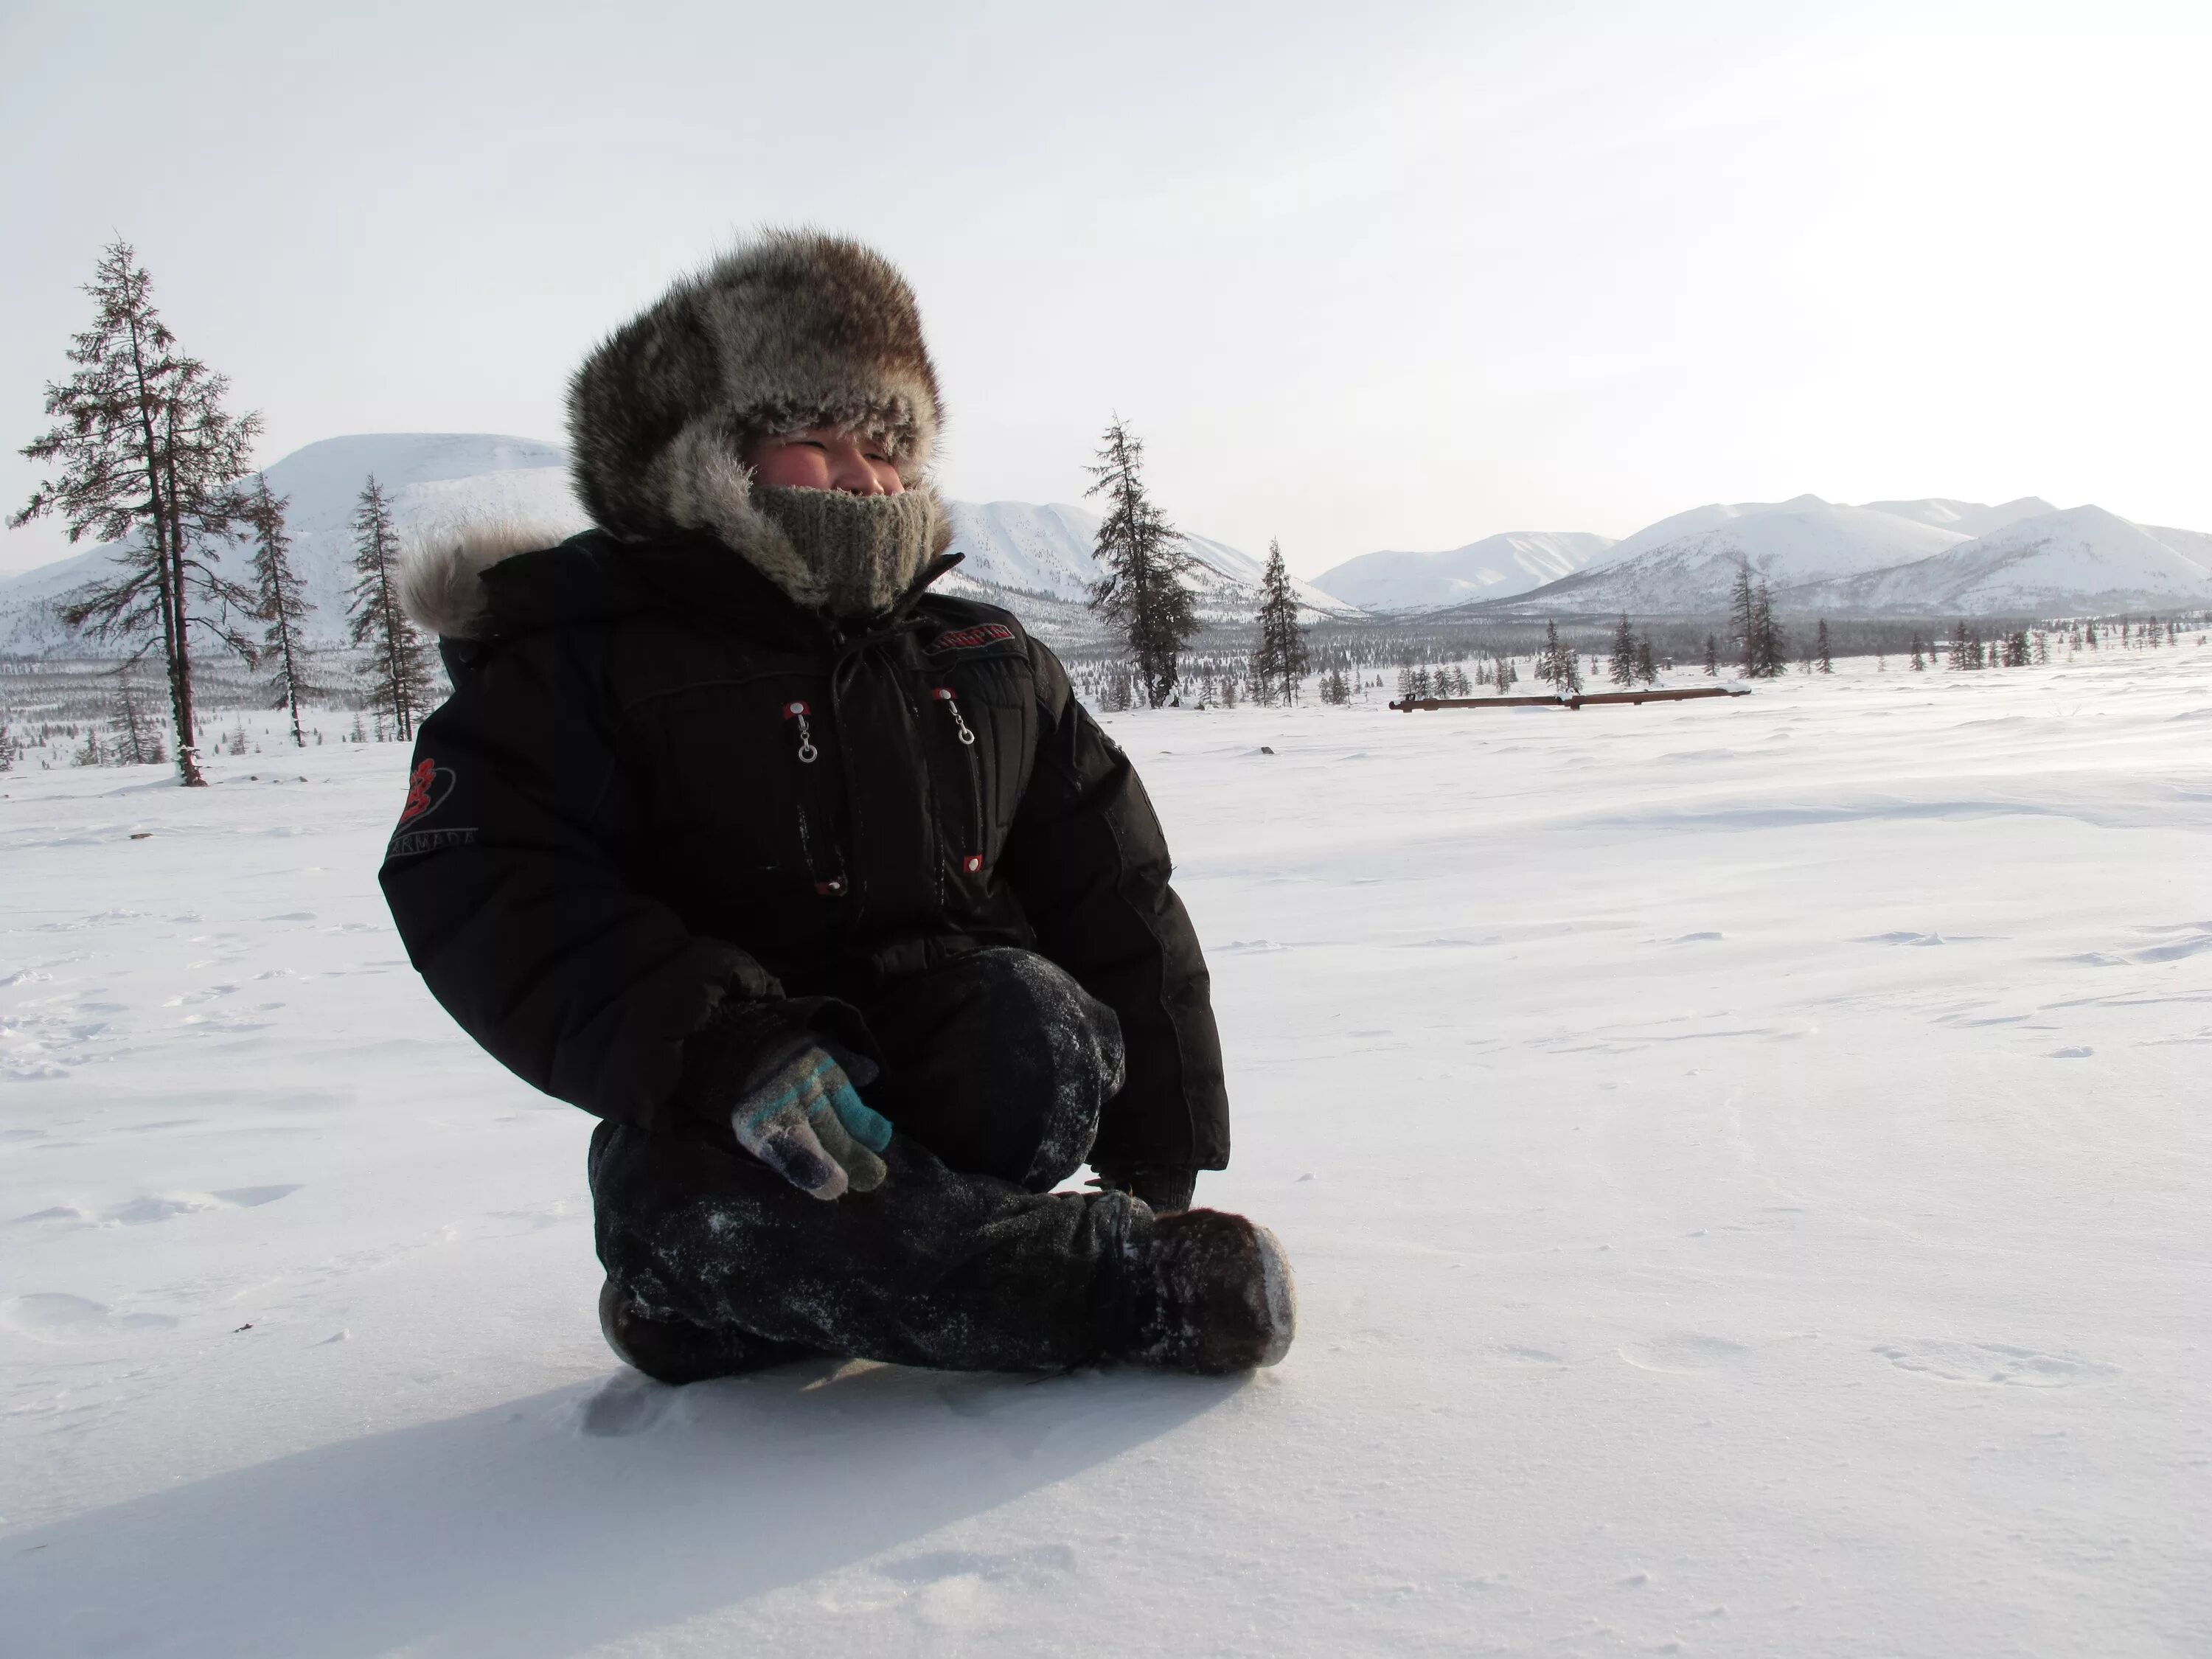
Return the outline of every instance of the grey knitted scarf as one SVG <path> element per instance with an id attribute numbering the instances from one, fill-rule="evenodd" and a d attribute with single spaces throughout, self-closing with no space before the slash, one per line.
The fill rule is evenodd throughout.
<path id="1" fill-rule="evenodd" d="M 839 617 L 856 617 L 880 614 L 904 593 L 944 542 L 941 511 L 933 490 L 924 488 L 896 495 L 860 495 L 836 490 L 756 486 L 752 503 L 781 536 L 745 550 L 753 562 L 799 605 Z"/>

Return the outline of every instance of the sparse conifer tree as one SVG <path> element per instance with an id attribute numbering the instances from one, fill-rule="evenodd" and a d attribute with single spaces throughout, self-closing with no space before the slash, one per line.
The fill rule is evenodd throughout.
<path id="1" fill-rule="evenodd" d="M 1911 667 L 1913 672 L 1924 672 L 1926 665 L 1923 642 L 1916 629 L 1911 637 Z"/>
<path id="2" fill-rule="evenodd" d="M 1824 674 L 1832 674 L 1833 670 L 1829 629 L 1826 618 L 1818 620 L 1814 647 L 1814 655 L 1820 672 Z"/>
<path id="3" fill-rule="evenodd" d="M 1278 542 L 1271 540 L 1261 588 L 1261 601 L 1257 617 L 1257 641 L 1252 662 L 1253 677 L 1263 696 L 1293 705 L 1308 666 L 1309 653 L 1304 630 L 1297 623 L 1297 604 Z"/>
<path id="4" fill-rule="evenodd" d="M 290 562 L 290 538 L 284 522 L 288 500 L 271 495 L 264 477 L 258 477 L 243 517 L 252 534 L 256 550 L 252 562 L 258 615 L 265 625 L 260 656 L 270 671 L 267 686 L 270 708 L 288 711 L 295 748 L 306 746 L 301 720 L 301 703 L 327 695 L 327 689 L 311 684 L 309 661 L 301 629 L 310 610 Z"/>
<path id="5" fill-rule="evenodd" d="M 1718 673 L 1718 654 L 1717 637 L 1709 633 L 1705 639 L 1702 666 L 1705 676 L 1717 678 Z"/>
<path id="6" fill-rule="evenodd" d="M 1142 444 L 1117 417 L 1107 428 L 1087 494 L 1105 495 L 1109 509 L 1096 537 L 1096 556 L 1105 575 L 1093 586 L 1090 604 L 1121 630 L 1150 707 L 1159 708 L 1174 694 L 1182 649 L 1199 628 L 1192 593 L 1181 579 L 1193 562 L 1164 514 L 1146 495 L 1141 477 Z"/>
<path id="7" fill-rule="evenodd" d="M 156 721 L 151 711 L 147 708 L 131 671 L 133 665 L 127 662 L 116 677 L 116 685 L 111 699 L 111 722 L 114 738 L 107 749 L 110 764 L 157 764 L 167 758 Z"/>
<path id="8" fill-rule="evenodd" d="M 1786 671 L 1788 636 L 1774 617 L 1769 586 L 1764 579 L 1753 582 L 1747 562 L 1740 565 L 1731 601 L 1731 619 L 1741 642 L 1741 667 L 1745 678 L 1769 679 Z"/>
<path id="9" fill-rule="evenodd" d="M 1545 649 L 1550 669 L 1547 677 L 1561 696 L 1579 696 L 1583 687 L 1578 653 L 1559 639 L 1555 622 L 1547 621 Z"/>
<path id="10" fill-rule="evenodd" d="M 1619 618 L 1613 636 L 1607 672 L 1611 684 L 1625 687 L 1632 684 L 1637 675 L 1636 640 L 1625 612 Z"/>
<path id="11" fill-rule="evenodd" d="M 1635 641 L 1633 668 L 1636 680 L 1645 686 L 1656 685 L 1660 676 L 1651 643 L 1648 636 L 1641 636 Z"/>
<path id="12" fill-rule="evenodd" d="M 1758 678 L 1761 651 L 1756 592 L 1751 575 L 1748 560 L 1741 562 L 1731 588 L 1730 623 L 1739 646 L 1739 669 L 1744 678 Z"/>
<path id="13" fill-rule="evenodd" d="M 44 481 L 10 523 L 18 526 L 51 513 L 64 520 L 72 543 L 88 534 L 123 544 L 112 574 L 70 594 L 59 613 L 70 628 L 87 628 L 97 637 L 141 641 L 140 653 L 160 645 L 167 677 L 181 783 L 199 786 L 192 655 L 195 628 L 251 663 L 252 645 L 231 621 L 231 611 L 251 612 L 251 595 L 216 572 L 210 544 L 234 524 L 240 504 L 236 491 L 260 427 L 258 414 L 234 417 L 225 407 L 228 382 L 182 352 L 150 300 L 151 280 L 130 245 L 118 240 L 105 249 L 87 293 L 95 301 L 94 323 L 70 340 L 71 378 L 46 386 L 45 409 L 56 424 L 21 452 L 30 460 L 61 463 L 58 476 Z"/>
<path id="14" fill-rule="evenodd" d="M 372 474 L 359 497 L 352 522 L 356 550 L 352 563 L 357 576 L 349 592 L 350 641 L 364 652 L 358 666 L 362 689 L 378 720 L 378 741 L 383 741 L 383 720 L 389 716 L 394 735 L 402 742 L 411 741 L 415 722 L 429 700 L 432 675 L 426 643 L 403 611 L 399 598 L 400 545 L 386 496 Z"/>

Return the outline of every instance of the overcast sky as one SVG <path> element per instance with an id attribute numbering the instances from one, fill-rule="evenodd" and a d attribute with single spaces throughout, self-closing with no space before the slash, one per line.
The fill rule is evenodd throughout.
<path id="1" fill-rule="evenodd" d="M 919 291 L 951 408 L 942 482 L 963 499 L 1078 500 L 1100 428 L 1118 410 L 1146 441 L 1156 496 L 1178 525 L 1259 551 L 1273 536 L 1304 574 L 1375 548 L 1445 549 L 1504 529 L 1628 531 L 1704 501 L 1924 495 L 2094 501 L 2137 520 L 2212 529 L 2211 4 L 2189 3 L 1685 3 L 1126 5 L 607 4 L 29 4 L 0 3 L 0 257 L 8 317 L 0 349 L 0 484 L 12 512 L 36 479 L 14 450 L 33 435 L 100 245 L 118 233 L 136 242 L 168 321 L 268 422 L 262 459 L 345 432 L 453 429 L 560 438 L 563 380 L 589 343 L 745 227 L 805 221 L 862 236 L 897 260 Z M 0 534 L 0 569 L 21 569 L 64 550 L 51 525 Z"/>

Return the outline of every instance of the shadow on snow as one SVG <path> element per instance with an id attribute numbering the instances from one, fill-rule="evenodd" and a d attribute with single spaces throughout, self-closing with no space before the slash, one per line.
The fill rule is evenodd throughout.
<path id="1" fill-rule="evenodd" d="M 1241 1383 L 1127 1374 L 1085 1374 L 1038 1380 L 818 1364 L 673 1391 L 624 1371 L 605 1383 L 566 1387 L 462 1417 L 316 1448 L 23 1532 L 0 1544 L 0 1601 L 25 1654 L 287 1655 L 295 1659 L 349 1659 L 396 1650 L 477 1659 L 563 1655 L 681 1621 L 889 1550 L 1072 1476 L 1164 1434 L 1228 1400 Z"/>

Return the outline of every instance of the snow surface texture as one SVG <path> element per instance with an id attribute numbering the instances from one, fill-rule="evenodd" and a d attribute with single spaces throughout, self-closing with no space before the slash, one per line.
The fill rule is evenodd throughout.
<path id="1" fill-rule="evenodd" d="M 550 443 L 491 434 L 360 434 L 325 440 L 298 450 L 266 470 L 271 490 L 288 499 L 295 562 L 313 609 L 309 636 L 335 642 L 343 632 L 355 545 L 349 523 L 366 478 L 373 473 L 387 489 L 402 533 L 416 534 L 459 522 L 496 519 L 542 532 L 549 542 L 585 528 L 588 521 L 570 489 L 566 451 Z M 947 502 L 955 535 L 951 549 L 968 556 L 947 589 L 1000 601 L 1009 592 L 1068 603 L 1043 607 L 1042 632 L 1054 640 L 1095 635 L 1099 624 L 1079 608 L 1100 574 L 1091 551 L 1101 517 L 1081 507 L 1004 501 L 980 504 Z M 103 545 L 0 581 L 0 651 L 37 655 L 69 648 L 74 642 L 54 613 L 61 597 L 106 573 L 115 549 Z M 1202 616 L 1248 621 L 1258 603 L 1262 563 L 1228 544 L 1195 535 L 1183 538 L 1197 564 L 1191 578 Z M 1358 608 L 1294 580 L 1305 619 L 1358 617 Z M 230 574 L 247 580 L 251 548 L 225 561 Z"/>
<path id="2" fill-rule="evenodd" d="M 1723 702 L 1565 712 L 1394 714 L 1367 706 L 1115 715 L 1172 836 L 1181 889 L 1208 945 L 1237 1115 L 1236 1166 L 1199 1190 L 1275 1228 L 1300 1273 L 1301 1336 L 1279 1370 L 1230 1382 L 1099 1373 L 1036 1382 L 823 1364 L 669 1392 L 621 1370 L 597 1336 L 581 1114 L 532 1095 L 454 1030 L 407 968 L 372 880 L 404 785 L 402 750 L 374 744 L 210 759 L 216 787 L 186 793 L 152 769 L 2 776 L 0 1288 L 0 1647 L 11 1655 L 501 1656 L 1573 1653 L 1731 1656 L 2176 1656 L 2212 1652 L 2211 1125 L 2202 1107 L 2212 1033 L 2212 651 L 2188 646 L 2027 671 L 1916 674 L 1859 661 Z"/>

